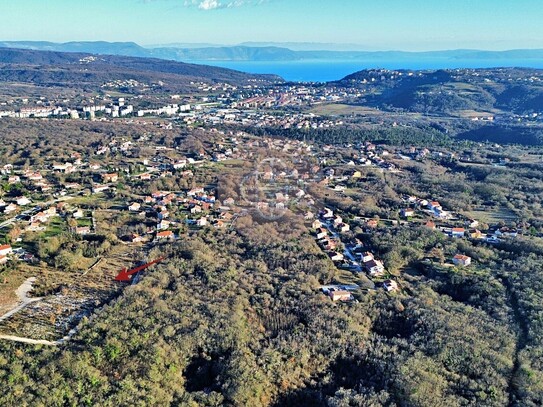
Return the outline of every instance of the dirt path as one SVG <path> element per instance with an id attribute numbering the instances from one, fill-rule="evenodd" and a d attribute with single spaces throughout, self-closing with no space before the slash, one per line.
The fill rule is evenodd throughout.
<path id="1" fill-rule="evenodd" d="M 15 291 L 19 300 L 19 304 L 14 308 L 9 311 L 0 317 L 0 322 L 1 322 L 7 319 L 18 312 L 25 307 L 31 303 L 41 300 L 41 298 L 32 298 L 27 295 L 33 288 L 33 284 L 36 279 L 35 277 L 30 277 Z"/>
<path id="2" fill-rule="evenodd" d="M 37 340 L 9 335 L 0 335 L 0 339 L 8 340 L 12 341 L 25 343 L 30 344 L 37 344 L 53 346 L 59 344 L 59 342 L 53 342 L 45 340 Z"/>

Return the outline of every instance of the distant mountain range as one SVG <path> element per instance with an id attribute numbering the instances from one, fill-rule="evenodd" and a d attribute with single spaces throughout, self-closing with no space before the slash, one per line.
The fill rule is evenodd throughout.
<path id="1" fill-rule="evenodd" d="M 459 60 L 531 60 L 543 60 L 543 49 L 524 49 L 501 51 L 465 50 L 431 51 L 423 52 L 385 51 L 332 51 L 311 49 L 325 44 L 298 44 L 298 48 L 305 50 L 293 50 L 285 47 L 275 46 L 271 43 L 247 43 L 236 46 L 213 46 L 205 44 L 175 44 L 146 48 L 132 42 L 77 42 L 57 43 L 38 41 L 6 41 L 0 43 L 0 47 L 63 52 L 77 52 L 107 55 L 118 55 L 135 57 L 156 58 L 178 61 L 288 61 L 314 60 L 375 61 L 393 59 L 399 61 L 416 58 L 421 60 L 430 59 L 441 59 L 450 61 Z M 297 44 L 291 44 L 294 48 Z"/>

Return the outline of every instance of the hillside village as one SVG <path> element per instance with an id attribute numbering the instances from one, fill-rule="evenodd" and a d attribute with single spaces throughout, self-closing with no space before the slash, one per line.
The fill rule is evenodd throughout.
<path id="1" fill-rule="evenodd" d="M 363 284 L 324 285 L 321 290 L 334 301 L 352 301 L 354 291 L 381 288 L 388 292 L 402 290 L 397 273 L 391 274 L 371 244 L 352 234 L 355 228 L 367 236 L 382 228 L 423 226 L 431 230 L 439 230 L 448 238 L 499 244 L 505 239 L 513 239 L 526 231 L 502 225 L 481 225 L 478 221 L 444 207 L 432 196 L 420 197 L 404 194 L 388 218 L 362 216 L 330 205 L 330 194 L 338 198 L 364 187 L 363 174 L 368 171 L 403 176 L 402 163 L 413 161 L 430 163 L 457 160 L 456 153 L 442 149 L 400 148 L 370 143 L 317 146 L 307 142 L 277 138 L 255 137 L 243 132 L 234 133 L 215 129 L 209 132 L 208 140 L 195 149 L 170 148 L 153 142 L 152 137 L 114 138 L 97 146 L 86 155 L 68 151 L 66 157 L 46 157 L 40 168 L 3 163 L 1 169 L 4 196 L 0 201 L 0 229 L 7 244 L 0 250 L 0 263 L 14 268 L 19 260 L 31 264 L 46 264 L 47 260 L 41 257 L 43 241 L 67 232 L 73 234 L 74 239 L 93 240 L 108 233 L 97 219 L 106 216 L 116 219 L 112 237 L 98 238 L 99 245 L 120 245 L 141 247 L 146 251 L 210 228 L 228 230 L 236 227 L 236 219 L 252 213 L 269 220 L 280 221 L 285 213 L 294 212 L 312 232 L 316 243 L 337 268 L 361 276 Z M 209 175 L 228 168 L 235 173 L 256 159 L 262 150 L 277 158 L 264 160 L 234 183 L 234 190 L 229 186 L 231 181 L 218 179 L 211 183 L 197 180 L 209 179 Z M 472 259 L 463 252 L 441 261 L 457 267 L 470 267 Z M 185 187 L 168 190 L 156 189 L 155 184 L 175 178 Z M 78 256 L 64 261 L 78 262 Z M 321 192 L 313 194 L 316 186 Z"/>

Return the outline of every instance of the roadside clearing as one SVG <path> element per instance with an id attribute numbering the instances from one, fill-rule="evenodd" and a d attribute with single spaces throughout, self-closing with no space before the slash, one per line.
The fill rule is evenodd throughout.
<path id="1" fill-rule="evenodd" d="M 28 293 L 32 290 L 34 281 L 35 283 L 36 277 L 30 277 L 23 282 L 16 291 L 17 296 L 19 300 L 19 304 L 14 308 L 4 314 L 5 315 L 0 316 L 0 322 L 4 321 L 24 308 L 31 303 L 38 301 L 42 299 L 41 297 L 36 298 L 28 297 Z"/>

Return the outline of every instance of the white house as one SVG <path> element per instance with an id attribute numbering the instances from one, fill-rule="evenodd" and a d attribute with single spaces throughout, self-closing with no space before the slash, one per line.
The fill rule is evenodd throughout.
<path id="1" fill-rule="evenodd" d="M 12 247 L 9 245 L 0 245 L 0 256 L 7 256 L 7 255 L 12 253 L 13 251 Z"/>
<path id="2" fill-rule="evenodd" d="M 429 209 L 435 212 L 442 210 L 442 207 L 439 202 L 435 201 L 432 201 L 427 204 L 427 205 Z"/>
<path id="3" fill-rule="evenodd" d="M 206 226 L 208 223 L 207 218 L 203 217 L 204 218 L 201 218 L 196 221 L 196 225 L 200 227 Z"/>
<path id="4" fill-rule="evenodd" d="M 4 213 L 7 214 L 11 213 L 17 210 L 18 208 L 18 206 L 12 203 L 9 204 L 9 205 L 4 208 Z"/>
<path id="5" fill-rule="evenodd" d="M 31 200 L 23 196 L 16 198 L 17 205 L 22 206 L 28 205 L 31 204 Z"/>
<path id="6" fill-rule="evenodd" d="M 78 219 L 83 218 L 84 214 L 82 210 L 80 209 L 76 209 L 78 210 L 74 211 L 72 215 L 74 219 Z"/>
<path id="7" fill-rule="evenodd" d="M 336 228 L 341 232 L 348 232 L 350 230 L 350 226 L 349 225 L 345 223 L 342 223 L 336 226 Z"/>
<path id="8" fill-rule="evenodd" d="M 383 274 L 385 270 L 385 269 L 381 261 L 377 260 L 372 260 L 370 261 L 364 264 L 364 265 L 371 276 L 378 276 Z"/>
<path id="9" fill-rule="evenodd" d="M 322 216 L 324 219 L 329 219 L 333 218 L 334 214 L 332 210 L 328 208 L 325 208 L 323 213 Z"/>
<path id="10" fill-rule="evenodd" d="M 460 254 L 456 254 L 453 258 L 453 263 L 457 266 L 464 266 L 462 267 L 469 266 L 471 263 L 471 257 L 464 255 Z"/>
<path id="11" fill-rule="evenodd" d="M 464 237 L 465 233 L 465 229 L 463 228 L 452 228 L 451 231 L 451 236 L 454 238 L 460 238 Z"/>
<path id="12" fill-rule="evenodd" d="M 322 239 L 328 235 L 328 231 L 326 229 L 322 228 L 318 229 L 317 230 L 317 236 L 316 234 L 317 239 Z"/>
<path id="13" fill-rule="evenodd" d="M 386 280 L 383 284 L 384 289 L 389 292 L 396 291 L 398 290 L 398 286 L 396 281 L 392 280 Z"/>
<path id="14" fill-rule="evenodd" d="M 344 255 L 340 253 L 336 252 L 333 252 L 329 254 L 332 261 L 339 262 L 344 260 Z"/>

